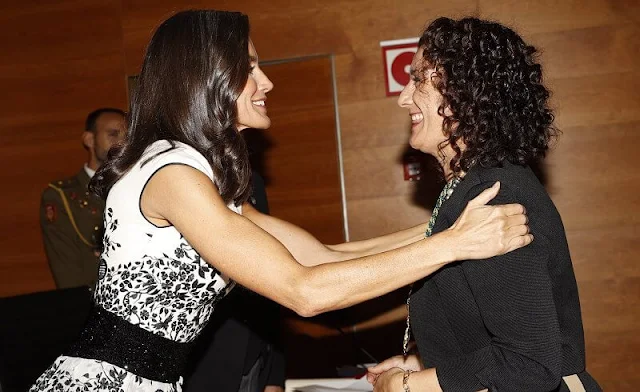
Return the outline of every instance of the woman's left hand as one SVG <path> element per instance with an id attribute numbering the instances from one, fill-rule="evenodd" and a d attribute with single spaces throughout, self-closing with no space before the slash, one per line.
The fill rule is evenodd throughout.
<path id="1" fill-rule="evenodd" d="M 402 369 L 395 367 L 397 368 L 392 368 L 377 376 L 374 382 L 374 392 L 399 392 L 403 391 L 402 385 L 404 372 Z"/>

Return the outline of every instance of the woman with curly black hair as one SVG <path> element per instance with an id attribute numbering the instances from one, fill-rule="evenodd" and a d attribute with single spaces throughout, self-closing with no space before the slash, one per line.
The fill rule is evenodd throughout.
<path id="1" fill-rule="evenodd" d="M 542 83 L 541 65 L 535 60 L 536 48 L 525 43 L 516 32 L 499 24 L 472 18 L 457 20 L 438 18 L 424 31 L 411 67 L 412 79 L 404 89 L 398 101 L 400 106 L 408 110 L 411 118 L 411 146 L 437 158 L 447 183 L 435 206 L 427 235 L 435 234 L 449 226 L 461 212 L 466 202 L 495 182 L 500 180 L 501 190 L 494 203 L 521 203 L 527 210 L 530 228 L 536 240 L 528 246 L 482 263 L 459 262 L 450 265 L 414 285 L 407 301 L 409 312 L 404 342 L 405 353 L 370 369 L 369 378 L 377 391 L 442 391 L 473 392 L 481 390 L 502 391 L 600 391 L 598 384 L 585 370 L 584 338 L 577 287 L 562 221 L 556 207 L 528 165 L 544 157 L 550 142 L 558 133 L 553 124 L 554 116 L 548 105 L 549 92 Z M 420 355 L 406 355 L 412 331 Z"/>
<path id="2" fill-rule="evenodd" d="M 237 12 L 206 10 L 181 11 L 160 24 L 148 45 L 133 103 L 125 142 L 109 152 L 109 159 L 94 176 L 90 188 L 106 198 L 104 246 L 94 296 L 94 307 L 79 339 L 40 376 L 30 391 L 69 391 L 180 392 L 186 359 L 218 303 L 237 283 L 305 316 L 347 307 L 397 289 L 455 260 L 482 259 L 525 246 L 531 242 L 522 205 L 484 206 L 497 193 L 498 185 L 477 198 L 447 232 L 425 240 L 420 226 L 377 238 L 336 245 L 324 245 L 302 229 L 271 216 L 261 214 L 247 202 L 251 189 L 251 172 L 247 148 L 240 132 L 248 128 L 267 129 L 271 124 L 265 100 L 274 85 L 259 67 L 258 56 L 250 37 L 248 16 Z"/>

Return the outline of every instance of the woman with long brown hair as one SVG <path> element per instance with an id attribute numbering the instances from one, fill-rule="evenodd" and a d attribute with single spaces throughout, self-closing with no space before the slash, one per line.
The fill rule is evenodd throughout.
<path id="1" fill-rule="evenodd" d="M 269 128 L 270 122 L 266 108 L 266 95 L 274 86 L 259 67 L 257 54 L 249 38 L 248 18 L 240 13 L 213 11 L 184 11 L 168 19 L 156 31 L 148 47 L 132 108 L 127 138 L 95 176 L 91 187 L 106 199 L 104 246 L 94 298 L 95 307 L 79 340 L 41 376 L 31 390 L 114 391 L 180 391 L 183 367 L 192 344 L 213 312 L 215 303 L 223 298 L 236 282 L 305 316 L 353 305 L 394 290 L 433 272 L 456 259 L 485 258 L 524 246 L 532 241 L 521 206 L 516 204 L 494 207 L 484 205 L 498 193 L 498 185 L 478 196 L 449 230 L 426 240 L 421 226 L 371 240 L 325 247 L 305 231 L 275 218 L 259 214 L 246 201 L 250 191 L 250 171 L 247 150 L 239 131 L 248 128 Z"/>

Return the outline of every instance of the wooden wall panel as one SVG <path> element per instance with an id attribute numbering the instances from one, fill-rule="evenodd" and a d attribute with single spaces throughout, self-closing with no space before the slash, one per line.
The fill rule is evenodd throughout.
<path id="1" fill-rule="evenodd" d="M 566 128 L 557 145 L 547 160 L 549 183 L 548 188 L 563 216 L 567 230 L 590 230 L 604 227 L 611 228 L 621 225 L 640 225 L 640 216 L 629 211 L 637 211 L 640 207 L 640 199 L 632 195 L 640 194 L 640 172 L 625 167 L 628 161 L 635 154 L 640 143 L 640 121 L 628 123 L 596 125 Z M 574 192 L 575 189 L 582 189 L 580 193 Z M 599 142 L 598 148 L 592 147 Z"/>
<path id="2" fill-rule="evenodd" d="M 589 27 L 615 24 L 625 20 L 624 9 L 615 8 L 616 1 L 602 0 L 568 0 L 564 1 L 550 0 L 528 0 L 524 1 L 510 0 L 493 1 L 489 0 L 478 0 L 481 17 L 497 20 L 505 24 L 515 26 L 521 33 L 552 32 L 574 30 Z"/>
<path id="3" fill-rule="evenodd" d="M 637 53 L 640 49 L 640 27 L 636 24 L 629 23 L 577 29 L 559 33 L 551 32 L 531 34 L 531 42 L 541 50 L 544 63 L 544 72 L 546 80 L 563 79 L 592 75 L 607 75 L 613 73 L 633 72 L 637 67 Z"/>
<path id="4" fill-rule="evenodd" d="M 340 117 L 344 150 L 352 150 L 367 149 L 373 147 L 398 146 L 405 146 L 410 133 L 410 119 L 407 113 L 399 108 L 395 99 L 385 98 L 349 103 L 341 103 L 340 107 L 341 113 Z"/>
<path id="5" fill-rule="evenodd" d="M 346 195 L 351 239 L 361 239 L 427 220 L 430 211 L 415 204 L 413 195 L 438 188 L 433 181 L 423 184 L 404 183 L 398 158 L 406 146 L 408 116 L 389 98 L 385 97 L 379 41 L 417 36 L 424 24 L 435 16 L 473 14 L 510 24 L 542 49 L 542 59 L 557 111 L 557 124 L 564 132 L 545 164 L 548 188 L 565 221 L 583 303 L 589 367 L 607 390 L 638 390 L 640 316 L 635 298 L 640 298 L 638 290 L 638 178 L 634 152 L 639 150 L 640 103 L 639 44 L 640 3 L 635 0 L 503 0 L 403 1 L 401 6 L 384 0 L 243 1 L 117 0 L 90 3 L 67 0 L 25 3 L 14 0 L 3 3 L 0 15 L 3 56 L 0 60 L 0 82 L 4 86 L 0 114 L 0 182 L 12 184 L 0 197 L 3 206 L 0 239 L 4 258 L 0 263 L 0 295 L 30 291 L 51 286 L 41 252 L 36 210 L 39 193 L 46 181 L 75 170 L 84 157 L 76 139 L 85 113 L 97 105 L 124 105 L 124 76 L 138 73 L 144 48 L 158 22 L 176 10 L 197 7 L 240 9 L 250 15 L 254 40 L 262 60 L 284 59 L 323 53 L 335 54 L 339 110 L 345 166 Z"/>
<path id="6" fill-rule="evenodd" d="M 275 89 L 268 95 L 267 106 L 273 126 L 265 133 L 270 145 L 264 153 L 264 174 L 267 180 L 267 191 L 271 214 L 308 230 L 325 243 L 342 243 L 345 237 L 342 208 L 342 199 L 339 168 L 331 60 L 329 55 L 263 66 L 264 71 L 274 83 Z"/>
<path id="7" fill-rule="evenodd" d="M 0 264 L 0 296 L 51 289 L 53 285 L 42 247 L 38 214 L 40 194 L 49 181 L 73 175 L 81 168 L 85 158 L 80 139 L 86 115 L 95 108 L 101 106 L 123 107 L 126 101 L 123 66 L 120 6 L 119 1 L 87 1 L 30 2 L 10 1 L 4 2 L 0 14 L 0 32 L 3 54 L 0 58 L 0 84 L 2 88 L 2 104 L 0 110 L 0 178 L 3 190 L 0 194 L 1 215 L 0 224 L 0 248 L 3 254 Z"/>
<path id="8" fill-rule="evenodd" d="M 399 195 L 383 197 L 377 197 L 360 199 L 348 202 L 350 222 L 358 222 L 350 227 L 350 233 L 353 238 L 369 238 L 377 236 L 382 232 L 392 232 L 401 230 L 405 228 L 410 224 L 416 225 L 428 221 L 431 215 L 429 211 L 422 206 L 415 203 L 413 199 L 413 189 L 409 189 Z"/>

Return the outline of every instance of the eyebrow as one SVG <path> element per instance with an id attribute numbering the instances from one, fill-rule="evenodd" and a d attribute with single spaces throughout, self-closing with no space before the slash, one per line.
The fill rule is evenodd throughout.
<path id="1" fill-rule="evenodd" d="M 250 55 L 249 57 L 251 62 L 256 62 L 257 64 L 258 60 L 258 57 L 256 56 Z"/>

